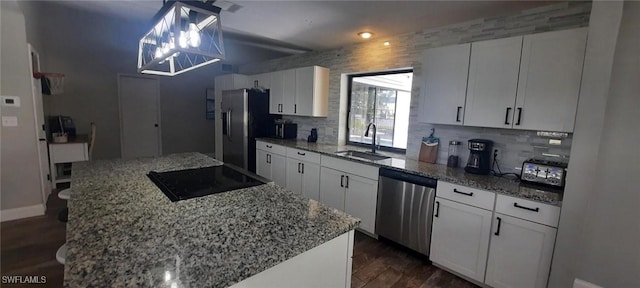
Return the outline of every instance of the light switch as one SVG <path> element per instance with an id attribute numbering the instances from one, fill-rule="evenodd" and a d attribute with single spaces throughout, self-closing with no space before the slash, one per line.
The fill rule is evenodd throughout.
<path id="1" fill-rule="evenodd" d="M 17 127 L 18 125 L 18 118 L 15 116 L 2 116 L 2 126 L 5 127 Z"/>
<path id="2" fill-rule="evenodd" d="M 20 97 L 16 96 L 0 96 L 1 100 L 1 105 L 7 107 L 20 107 Z"/>

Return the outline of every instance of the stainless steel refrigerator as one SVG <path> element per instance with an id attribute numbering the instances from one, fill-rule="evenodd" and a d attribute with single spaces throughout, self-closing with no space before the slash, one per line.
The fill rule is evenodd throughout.
<path id="1" fill-rule="evenodd" d="M 221 108 L 223 132 L 223 162 L 232 164 L 254 172 L 256 171 L 256 144 L 255 139 L 261 137 L 273 137 L 275 132 L 275 120 L 282 116 L 269 114 L 269 93 L 258 90 L 248 89 L 222 91 Z"/>

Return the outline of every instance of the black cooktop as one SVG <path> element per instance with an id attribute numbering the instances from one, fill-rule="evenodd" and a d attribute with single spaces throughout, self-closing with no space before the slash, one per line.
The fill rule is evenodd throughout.
<path id="1" fill-rule="evenodd" d="M 248 175 L 240 169 L 225 165 L 182 170 L 177 171 L 161 172 L 150 171 L 147 175 L 172 202 L 179 201 L 239 189 L 260 185 L 266 183 L 254 177 Z"/>

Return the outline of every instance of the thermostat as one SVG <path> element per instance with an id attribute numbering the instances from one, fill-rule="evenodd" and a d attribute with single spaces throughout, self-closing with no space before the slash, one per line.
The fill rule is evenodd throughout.
<path id="1" fill-rule="evenodd" d="M 0 96 L 2 102 L 1 103 L 2 106 L 13 107 L 20 107 L 20 97 L 16 96 Z"/>

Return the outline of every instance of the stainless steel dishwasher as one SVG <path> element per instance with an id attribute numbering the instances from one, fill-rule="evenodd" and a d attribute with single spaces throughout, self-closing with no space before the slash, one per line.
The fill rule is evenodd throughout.
<path id="1" fill-rule="evenodd" d="M 414 175 L 386 168 L 379 168 L 379 179 L 376 224 L 376 233 L 380 236 L 398 243 L 425 255 L 429 254 L 433 210 L 437 180 L 431 178 Z"/>

